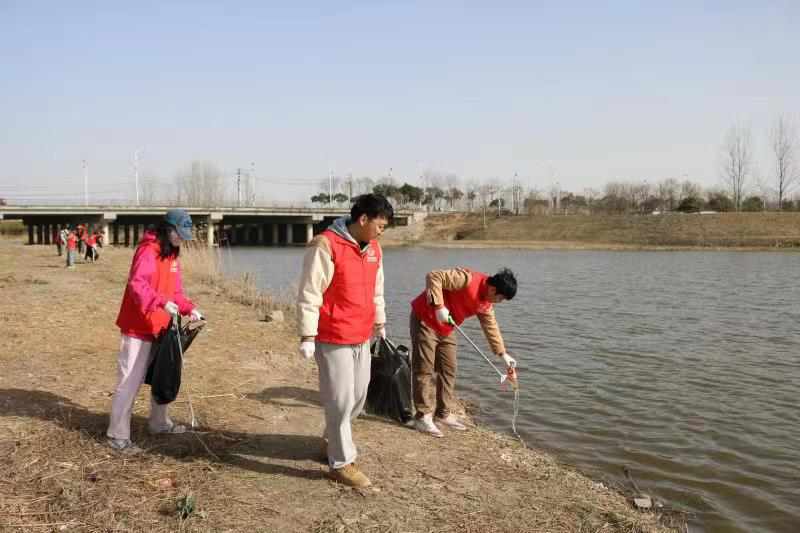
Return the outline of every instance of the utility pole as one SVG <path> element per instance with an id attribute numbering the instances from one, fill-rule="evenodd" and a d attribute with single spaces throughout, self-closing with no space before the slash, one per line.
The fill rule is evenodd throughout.
<path id="1" fill-rule="evenodd" d="M 134 154 L 134 169 L 135 177 L 136 199 L 136 206 L 140 206 L 139 187 L 139 150 L 136 150 Z"/>
<path id="2" fill-rule="evenodd" d="M 330 155 L 328 156 L 329 170 L 329 203 L 328 201 L 329 207 L 332 203 L 332 163 Z"/>
<path id="3" fill-rule="evenodd" d="M 485 191 L 481 193 L 483 210 L 483 228 L 486 228 L 486 191 Z"/>
<path id="4" fill-rule="evenodd" d="M 237 189 L 238 207 L 242 207 L 241 181 L 241 169 L 237 167 Z"/>
<path id="5" fill-rule="evenodd" d="M 255 184 L 255 177 L 254 162 L 251 162 L 250 176 L 251 180 L 251 206 L 255 206 L 256 199 Z"/>
<path id="6" fill-rule="evenodd" d="M 84 172 L 85 192 L 85 206 L 88 206 L 88 173 L 87 164 L 85 160 L 82 160 L 82 164 Z"/>
<path id="7" fill-rule="evenodd" d="M 511 198 L 512 202 L 511 210 L 513 214 L 518 214 L 518 202 L 516 197 L 517 185 L 517 173 L 514 173 L 514 180 L 512 184 Z"/>

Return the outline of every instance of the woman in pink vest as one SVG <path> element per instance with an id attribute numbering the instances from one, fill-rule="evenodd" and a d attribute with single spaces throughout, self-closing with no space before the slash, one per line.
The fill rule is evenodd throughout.
<path id="1" fill-rule="evenodd" d="M 351 486 L 366 487 L 372 483 L 355 465 L 357 453 L 350 426 L 364 406 L 370 377 L 371 356 L 369 349 L 370 338 L 376 335 L 384 336 L 385 308 L 383 290 L 382 252 L 377 240 L 393 215 L 393 207 L 384 197 L 372 193 L 356 197 L 350 216 L 337 219 L 328 229 L 312 239 L 304 256 L 297 303 L 298 332 L 301 339 L 299 350 L 303 358 L 315 357 L 318 367 L 320 398 L 325 411 L 326 426 L 323 433 L 322 452 L 330 464 L 329 474 L 332 479 Z"/>
<path id="2" fill-rule="evenodd" d="M 151 347 L 158 333 L 169 325 L 171 318 L 179 314 L 190 315 L 193 320 L 203 319 L 192 302 L 184 295 L 180 260 L 180 246 L 183 241 L 193 239 L 190 230 L 192 224 L 187 210 L 173 209 L 168 211 L 161 223 L 155 229 L 144 234 L 134 256 L 120 310 L 116 323 L 121 332 L 117 378 L 107 434 L 109 446 L 125 454 L 134 454 L 142 450 L 130 440 L 130 424 L 134 402 L 143 381 L 151 359 Z M 168 405 L 159 405 L 151 397 L 151 409 L 148 427 L 151 433 L 182 433 L 186 430 L 185 426 L 172 422 L 168 416 Z"/>
<path id="3" fill-rule="evenodd" d="M 467 268 L 446 270 L 435 270 L 426 275 L 426 289 L 413 301 L 410 319 L 410 333 L 412 344 L 413 399 L 416 411 L 415 429 L 435 437 L 444 437 L 436 423 L 457 431 L 463 431 L 467 429 L 451 412 L 454 385 L 457 371 L 456 344 L 453 326 L 448 323 L 451 317 L 458 326 L 467 318 L 477 315 L 491 349 L 509 367 L 517 366 L 515 360 L 505 352 L 505 346 L 494 315 L 493 304 L 512 299 L 516 295 L 517 283 L 514 274 L 508 269 L 503 269 L 491 277 Z M 437 376 L 435 413 L 429 398 L 430 380 L 435 369 Z"/>

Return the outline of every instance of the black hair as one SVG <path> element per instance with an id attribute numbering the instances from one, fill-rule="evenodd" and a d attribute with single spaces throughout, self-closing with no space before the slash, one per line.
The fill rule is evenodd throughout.
<path id="1" fill-rule="evenodd" d="M 516 295 L 517 289 L 517 281 L 513 272 L 507 268 L 503 268 L 492 276 L 487 279 L 487 284 L 493 286 L 499 294 L 503 295 L 506 300 L 511 300 Z"/>
<path id="2" fill-rule="evenodd" d="M 160 255 L 161 259 L 176 258 L 180 255 L 180 246 L 173 246 L 170 241 L 169 234 L 170 229 L 175 228 L 171 223 L 161 220 L 156 227 L 156 236 L 160 243 Z"/>
<path id="3" fill-rule="evenodd" d="M 358 220 L 362 214 L 366 214 L 369 219 L 373 219 L 379 216 L 384 215 L 388 221 L 393 217 L 393 208 L 389 201 L 383 196 L 372 193 L 368 193 L 359 196 L 355 198 L 354 203 L 351 209 L 351 220 L 354 221 Z"/>

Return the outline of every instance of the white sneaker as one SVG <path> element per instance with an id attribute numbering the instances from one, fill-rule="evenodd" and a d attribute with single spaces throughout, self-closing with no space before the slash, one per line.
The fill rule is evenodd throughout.
<path id="1" fill-rule="evenodd" d="M 443 424 L 449 428 L 456 431 L 466 431 L 466 426 L 462 423 L 452 414 L 448 414 L 445 418 L 435 417 L 435 423 Z"/>
<path id="2" fill-rule="evenodd" d="M 423 433 L 435 437 L 440 438 L 444 436 L 434 423 L 431 414 L 427 414 L 420 418 L 416 419 L 414 423 L 414 428 Z"/>

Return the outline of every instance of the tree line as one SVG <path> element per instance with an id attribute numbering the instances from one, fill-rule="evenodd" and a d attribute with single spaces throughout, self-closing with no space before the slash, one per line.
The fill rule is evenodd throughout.
<path id="1" fill-rule="evenodd" d="M 613 180 L 598 188 L 586 188 L 578 192 L 563 190 L 557 182 L 548 186 L 528 186 L 518 179 L 504 180 L 496 177 L 463 180 L 454 174 L 426 171 L 414 180 L 398 180 L 390 176 L 377 177 L 336 176 L 319 180 L 318 192 L 307 199 L 313 204 L 332 204 L 345 208 L 357 195 L 369 192 L 384 195 L 400 207 L 433 211 L 494 212 L 498 214 L 589 214 L 648 213 L 660 211 L 696 212 L 701 211 L 800 211 L 800 199 L 795 190 L 800 177 L 800 163 L 798 159 L 798 129 L 795 121 L 782 116 L 777 118 L 763 135 L 768 149 L 764 167 L 758 164 L 752 127 L 746 123 L 732 125 L 726 133 L 720 151 L 718 184 L 706 188 L 684 176 L 680 179 L 671 177 L 658 181 L 640 180 Z M 145 177 L 141 181 L 141 204 L 194 206 L 256 205 L 254 181 L 233 171 L 222 172 L 213 162 L 193 161 L 181 168 L 171 181 Z M 241 191 L 230 192 L 234 181 L 240 181 Z M 269 195 L 262 195 L 259 203 L 270 204 Z M 286 181 L 284 185 L 303 185 Z"/>

